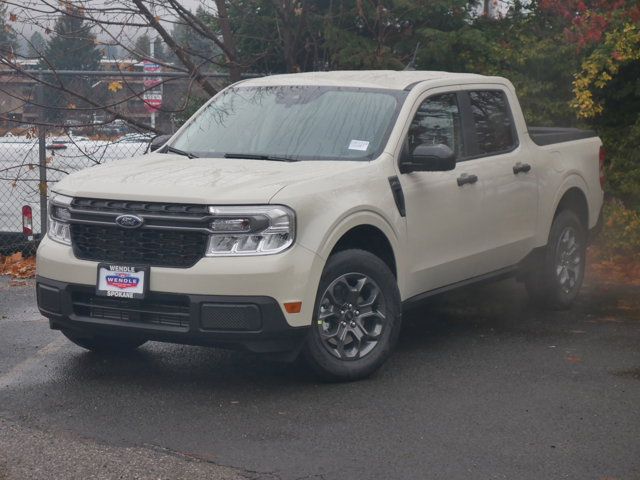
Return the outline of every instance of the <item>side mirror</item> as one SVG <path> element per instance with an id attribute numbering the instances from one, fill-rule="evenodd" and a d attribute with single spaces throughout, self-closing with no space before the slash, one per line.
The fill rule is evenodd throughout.
<path id="1" fill-rule="evenodd" d="M 172 136 L 173 135 L 160 134 L 162 135 L 158 135 L 151 139 L 147 148 L 147 153 L 149 152 L 153 152 L 157 150 L 167 142 Z"/>
<path id="2" fill-rule="evenodd" d="M 401 163 L 401 173 L 408 173 L 414 171 L 449 171 L 455 169 L 456 163 L 456 158 L 455 153 L 451 148 L 446 145 L 442 144 L 433 145 L 429 144 L 421 144 L 414 149 L 413 153 L 407 156 L 406 160 Z"/>

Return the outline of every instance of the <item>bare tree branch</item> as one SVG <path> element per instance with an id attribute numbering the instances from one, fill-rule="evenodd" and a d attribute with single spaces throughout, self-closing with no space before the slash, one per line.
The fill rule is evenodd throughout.
<path id="1" fill-rule="evenodd" d="M 146 18 L 149 23 L 158 33 L 169 47 L 173 50 L 176 55 L 207 94 L 213 96 L 219 92 L 201 73 L 189 57 L 184 48 L 178 44 L 165 28 L 161 24 L 159 20 L 144 4 L 143 0 L 133 0 L 142 15 Z"/>

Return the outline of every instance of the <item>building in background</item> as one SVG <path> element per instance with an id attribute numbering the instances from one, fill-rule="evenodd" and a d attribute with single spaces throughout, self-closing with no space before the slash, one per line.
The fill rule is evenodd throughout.
<path id="1" fill-rule="evenodd" d="M 152 113 L 144 101 L 145 96 L 149 97 L 148 91 L 153 87 L 154 93 L 158 91 L 157 82 L 150 86 L 149 77 L 123 77 L 119 72 L 144 72 L 144 62 L 134 59 L 101 59 L 99 66 L 101 71 L 113 72 L 113 76 L 106 76 L 77 75 L 88 87 L 92 99 L 102 105 L 109 105 L 117 112 L 140 123 L 152 126 Z M 4 65 L 0 65 L 0 135 L 9 130 L 19 128 L 28 128 L 38 123 L 41 114 L 37 99 L 37 81 L 30 76 L 16 71 Z M 67 110 L 60 111 L 58 120 L 52 123 L 60 123 L 61 127 L 75 128 L 86 133 L 102 133 L 109 134 L 126 133 L 126 124 L 120 121 L 110 127 L 101 126 L 114 120 L 112 115 L 103 109 L 94 109 L 89 105 L 80 105 L 80 101 L 70 99 Z M 189 92 L 189 80 L 173 78 L 162 83 L 162 109 L 155 111 L 155 124 L 159 130 L 171 133 L 176 126 L 172 116 L 184 108 L 187 95 L 196 93 L 202 95 L 197 89 Z M 21 70 L 36 71 L 39 67 L 39 60 L 24 60 L 17 63 Z M 48 94 L 57 94 L 54 89 Z"/>

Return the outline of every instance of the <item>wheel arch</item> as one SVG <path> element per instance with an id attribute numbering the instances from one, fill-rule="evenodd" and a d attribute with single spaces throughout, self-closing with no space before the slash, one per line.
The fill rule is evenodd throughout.
<path id="1" fill-rule="evenodd" d="M 361 210 L 347 215 L 334 223 L 320 243 L 318 255 L 326 261 L 332 253 L 348 248 L 358 248 L 370 252 L 379 257 L 389 266 L 397 281 L 401 293 L 404 286 L 404 267 L 403 260 L 400 254 L 400 241 L 396 229 L 402 226 L 393 226 L 378 212 L 370 210 Z"/>
<path id="2" fill-rule="evenodd" d="M 554 212 L 553 219 L 555 219 L 560 212 L 564 210 L 569 210 L 575 213 L 586 230 L 588 230 L 589 224 L 589 211 L 587 198 L 583 190 L 576 186 L 572 186 L 565 191 L 559 201 L 558 201 Z"/>
<path id="3" fill-rule="evenodd" d="M 540 214 L 543 221 L 539 230 L 536 245 L 543 246 L 547 244 L 552 224 L 559 212 L 565 209 L 570 209 L 576 212 L 586 229 L 588 229 L 590 217 L 588 198 L 589 198 L 587 185 L 582 177 L 576 174 L 572 174 L 565 179 L 556 191 L 556 194 L 552 201 L 546 204 Z"/>
<path id="4" fill-rule="evenodd" d="M 396 258 L 393 248 L 389 240 L 382 230 L 375 226 L 368 224 L 361 224 L 352 227 L 342 235 L 334 245 L 330 252 L 329 256 L 341 251 L 349 249 L 360 249 L 368 252 L 380 258 L 390 269 L 397 280 L 398 272 Z"/>

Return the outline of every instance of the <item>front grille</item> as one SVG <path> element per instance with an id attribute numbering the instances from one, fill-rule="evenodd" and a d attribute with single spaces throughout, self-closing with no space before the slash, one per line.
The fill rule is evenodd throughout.
<path id="1" fill-rule="evenodd" d="M 152 295 L 148 298 L 143 300 L 125 300 L 101 297 L 90 292 L 73 292 L 72 298 L 74 315 L 85 317 L 123 322 L 166 326 L 186 331 L 189 327 L 190 309 L 188 297 L 176 296 L 168 301 L 165 297 L 161 300 L 157 299 Z"/>
<path id="2" fill-rule="evenodd" d="M 104 262 L 151 265 L 155 266 L 187 268 L 192 266 L 204 255 L 208 238 L 206 234 L 195 232 L 190 232 L 175 230 L 156 230 L 146 229 L 128 230 L 115 226 L 110 226 L 86 224 L 71 224 L 71 235 L 73 250 L 76 257 L 80 259 Z"/>
<path id="3" fill-rule="evenodd" d="M 192 232 L 183 232 L 175 230 L 128 230 L 114 226 L 72 224 L 71 229 L 71 242 L 73 246 L 73 252 L 77 258 L 102 262 L 123 263 L 138 263 L 160 267 L 174 267 L 187 268 L 192 266 L 203 257 L 207 244 L 207 234 Z"/>
<path id="4" fill-rule="evenodd" d="M 183 204 L 79 198 L 75 198 L 71 205 L 71 237 L 74 254 L 79 259 L 111 263 L 139 264 L 164 267 L 187 268 L 192 266 L 205 255 L 208 238 L 208 228 L 211 216 L 206 205 Z M 144 226 L 137 229 L 126 229 L 115 224 L 116 217 L 125 214 L 136 215 L 144 220 Z"/>

